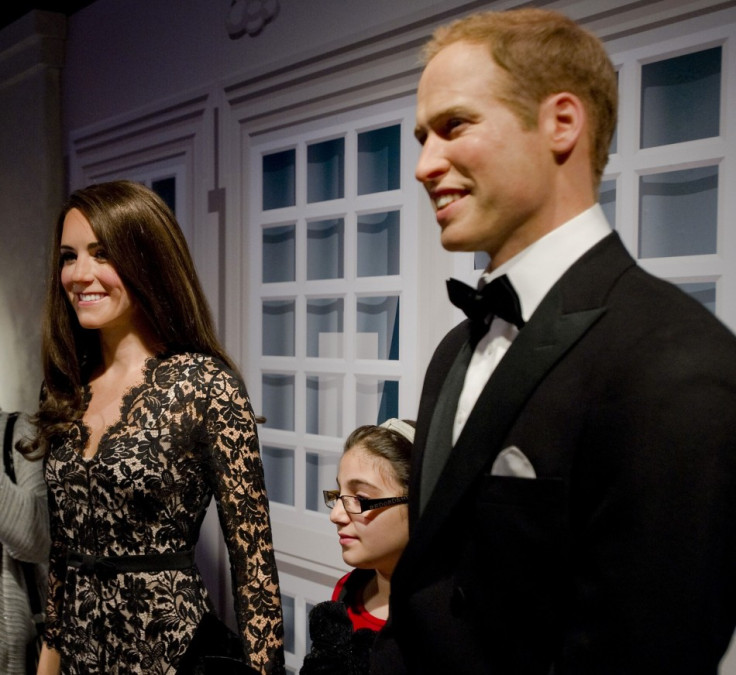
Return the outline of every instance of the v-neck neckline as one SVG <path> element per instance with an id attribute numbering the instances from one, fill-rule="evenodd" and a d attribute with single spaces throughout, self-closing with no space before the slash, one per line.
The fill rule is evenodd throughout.
<path id="1" fill-rule="evenodd" d="M 89 383 L 83 384 L 83 402 L 81 414 L 76 423 L 79 430 L 80 442 L 80 447 L 77 452 L 81 461 L 86 464 L 92 464 L 97 459 L 100 452 L 111 433 L 119 427 L 125 418 L 127 409 L 130 408 L 132 402 L 146 387 L 150 386 L 151 374 L 164 357 L 156 355 L 147 358 L 141 370 L 141 377 L 139 381 L 125 390 L 118 405 L 117 417 L 103 429 L 98 441 L 97 446 L 93 454 L 85 455 L 85 450 L 91 435 L 90 427 L 83 421 L 92 397 L 91 387 Z"/>

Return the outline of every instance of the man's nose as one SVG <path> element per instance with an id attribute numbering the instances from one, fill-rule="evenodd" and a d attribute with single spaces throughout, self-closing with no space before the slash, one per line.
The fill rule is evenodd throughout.
<path id="1" fill-rule="evenodd" d="M 418 181 L 424 184 L 435 180 L 447 172 L 450 164 L 444 154 L 442 141 L 434 136 L 429 136 L 425 141 L 415 168 L 415 176 Z"/>

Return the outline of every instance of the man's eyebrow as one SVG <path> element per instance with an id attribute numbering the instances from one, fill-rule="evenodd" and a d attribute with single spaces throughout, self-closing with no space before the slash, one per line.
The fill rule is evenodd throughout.
<path id="1" fill-rule="evenodd" d="M 426 136 L 426 129 L 431 129 L 441 125 L 447 120 L 454 117 L 470 118 L 471 114 L 467 109 L 461 106 L 454 106 L 443 109 L 435 113 L 423 124 L 416 124 L 414 131 L 414 135 L 420 143 Z"/>

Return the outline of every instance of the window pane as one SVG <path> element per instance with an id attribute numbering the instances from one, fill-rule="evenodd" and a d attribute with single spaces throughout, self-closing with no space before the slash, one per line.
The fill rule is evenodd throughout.
<path id="1" fill-rule="evenodd" d="M 342 429 L 343 409 L 343 376 L 331 375 L 316 375 L 306 377 L 306 429 L 307 433 L 339 437 L 343 435 Z"/>
<path id="2" fill-rule="evenodd" d="M 263 445 L 261 451 L 266 487 L 269 500 L 293 506 L 294 502 L 294 454 L 292 450 Z"/>
<path id="3" fill-rule="evenodd" d="M 617 153 L 618 149 L 618 123 L 614 130 L 611 141 L 609 147 L 609 155 Z M 616 75 L 617 86 L 619 94 L 619 104 L 621 99 L 620 84 L 620 72 L 617 70 Z"/>
<path id="4" fill-rule="evenodd" d="M 263 413 L 266 418 L 265 427 L 294 431 L 294 411 L 295 379 L 293 375 L 273 374 L 263 374 L 262 380 Z"/>
<path id="5" fill-rule="evenodd" d="M 305 491 L 306 499 L 305 508 L 312 511 L 318 511 L 324 513 L 329 513 L 329 509 L 325 506 L 322 491 L 337 488 L 336 480 L 339 457 L 334 455 L 329 455 L 312 452 L 306 452 Z"/>
<path id="6" fill-rule="evenodd" d="M 152 180 L 151 185 L 152 190 L 159 195 L 171 210 L 174 213 L 176 213 L 176 177 L 169 177 L 155 180 Z"/>
<path id="7" fill-rule="evenodd" d="M 294 654 L 295 650 L 295 601 L 294 597 L 282 593 L 281 598 L 283 618 L 284 636 L 284 651 Z"/>
<path id="8" fill-rule="evenodd" d="M 395 296 L 377 296 L 375 297 L 362 297 L 357 300 L 356 357 L 363 359 L 378 359 L 399 360 L 399 298 Z"/>
<path id="9" fill-rule="evenodd" d="M 340 278 L 344 278 L 344 222 L 342 218 L 333 219 L 311 222 L 307 224 L 307 279 L 311 280 Z"/>
<path id="10" fill-rule="evenodd" d="M 400 211 L 391 211 L 380 213 L 358 215 L 357 266 L 357 273 L 358 277 L 396 275 L 400 274 Z"/>
<path id="11" fill-rule="evenodd" d="M 263 301 L 262 316 L 262 354 L 270 356 L 295 356 L 295 300 L 276 300 L 274 301 Z"/>
<path id="12" fill-rule="evenodd" d="M 294 149 L 284 151 L 263 156 L 263 173 L 262 196 L 263 210 L 267 210 L 286 207 L 295 205 L 295 199 L 296 153 Z"/>
<path id="13" fill-rule="evenodd" d="M 644 148 L 716 136 L 719 132 L 721 89 L 721 46 L 694 53 L 649 64 L 642 66 L 641 127 L 641 147 Z"/>
<path id="14" fill-rule="evenodd" d="M 343 137 L 332 140 L 314 144 L 308 146 L 307 186 L 308 190 L 307 199 L 309 203 L 336 199 L 344 197 L 344 181 L 345 143 Z"/>
<path id="15" fill-rule="evenodd" d="M 716 252 L 718 178 L 718 167 L 713 166 L 662 173 L 640 177 L 639 215 L 640 219 L 639 240 L 639 256 L 645 258 L 711 254 Z"/>
<path id="16" fill-rule="evenodd" d="M 400 125 L 392 126 L 358 134 L 358 194 L 360 195 L 396 189 L 400 189 Z"/>
<path id="17" fill-rule="evenodd" d="M 356 383 L 356 418 L 357 426 L 368 424 L 379 424 L 392 417 L 398 417 L 399 387 L 399 381 L 362 377 L 358 377 Z"/>
<path id="18" fill-rule="evenodd" d="M 309 627 L 309 616 L 311 612 L 314 607 L 314 604 L 307 602 L 305 606 L 306 630 L 305 629 L 306 640 L 306 644 L 305 653 L 307 654 L 311 651 L 312 641 L 310 632 Z"/>
<path id="19" fill-rule="evenodd" d="M 327 298 L 325 299 L 315 299 L 307 301 L 307 356 L 311 357 L 332 358 L 342 358 L 344 352 L 343 348 L 344 334 L 343 324 L 344 302 L 342 298 Z"/>
<path id="20" fill-rule="evenodd" d="M 295 224 L 283 226 L 267 228 L 263 230 L 263 244 L 262 279 L 263 283 L 289 282 L 295 280 Z"/>
<path id="21" fill-rule="evenodd" d="M 613 229 L 616 225 L 615 213 L 616 211 L 616 198 L 617 188 L 615 179 L 607 180 L 601 182 L 599 193 L 599 202 L 608 222 Z"/>
<path id="22" fill-rule="evenodd" d="M 713 282 L 704 282 L 702 283 L 686 283 L 676 284 L 680 288 L 702 304 L 715 315 L 716 311 L 716 284 Z"/>

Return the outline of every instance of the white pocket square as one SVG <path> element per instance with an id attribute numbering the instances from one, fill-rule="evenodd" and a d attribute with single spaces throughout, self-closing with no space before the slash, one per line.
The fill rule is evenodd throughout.
<path id="1" fill-rule="evenodd" d="M 536 473 L 530 461 L 518 447 L 514 446 L 511 446 L 501 451 L 493 463 L 491 470 L 491 475 L 533 479 L 536 478 Z"/>

